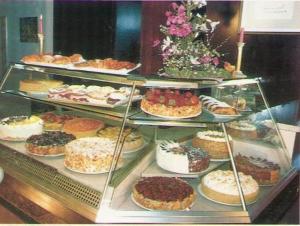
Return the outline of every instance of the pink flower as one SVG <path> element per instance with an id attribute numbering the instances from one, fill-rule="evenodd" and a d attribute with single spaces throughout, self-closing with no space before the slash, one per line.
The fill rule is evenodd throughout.
<path id="1" fill-rule="evenodd" d="M 213 64 L 216 66 L 220 63 L 219 60 L 219 58 L 218 57 L 214 57 L 212 60 Z"/>
<path id="2" fill-rule="evenodd" d="M 155 47 L 159 45 L 160 43 L 160 39 L 159 41 L 158 39 L 154 41 L 152 45 L 152 47 Z"/>
<path id="3" fill-rule="evenodd" d="M 172 13 L 170 11 L 166 11 L 165 14 L 166 17 L 168 17 L 172 15 Z"/>
<path id="4" fill-rule="evenodd" d="M 175 10 L 179 7 L 178 6 L 174 1 L 171 5 L 174 10 Z"/>
<path id="5" fill-rule="evenodd" d="M 204 56 L 200 58 L 199 61 L 199 62 L 203 64 L 207 64 L 211 61 L 211 57 L 207 56 Z"/>
<path id="6" fill-rule="evenodd" d="M 178 8 L 178 15 L 185 15 L 185 7 L 182 5 L 181 4 Z"/>

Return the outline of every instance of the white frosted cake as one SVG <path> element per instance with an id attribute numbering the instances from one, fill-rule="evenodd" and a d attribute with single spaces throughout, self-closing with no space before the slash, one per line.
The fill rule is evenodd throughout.
<path id="1" fill-rule="evenodd" d="M 85 137 L 87 138 L 82 138 L 72 141 L 66 145 L 65 158 L 64 163 L 66 167 L 74 171 L 85 173 L 99 173 L 108 172 L 113 158 L 113 154 L 115 147 L 116 143 L 111 140 L 107 138 L 93 137 Z"/>
<path id="2" fill-rule="evenodd" d="M 43 120 L 36 116 L 30 116 L 32 117 L 24 116 L 11 116 L 13 117 L 8 117 L 1 120 L 0 123 L 0 139 L 7 140 L 20 141 L 24 141 L 31 136 L 41 134 L 43 131 Z"/>
<path id="3" fill-rule="evenodd" d="M 211 158 L 216 159 L 222 159 L 229 158 L 229 154 L 225 137 L 225 133 L 218 131 L 207 130 L 209 131 L 199 131 L 193 139 L 192 142 L 192 146 L 196 148 L 200 148 L 204 150 L 205 151 L 207 151 Z M 229 135 L 229 141 L 231 144 L 232 140 L 232 139 Z"/>
<path id="4" fill-rule="evenodd" d="M 218 202 L 229 204 L 239 204 L 241 203 L 237 185 L 233 172 L 234 171 L 228 170 L 217 170 L 209 173 L 202 178 L 201 185 L 201 189 L 204 195 L 209 198 Z M 250 203 L 255 201 L 259 192 L 259 188 L 258 184 L 250 175 L 246 175 L 239 171 L 239 178 L 244 196 L 245 202 Z"/>
<path id="5" fill-rule="evenodd" d="M 164 141 L 159 145 L 157 146 L 156 155 L 156 160 L 158 165 L 162 168 L 169 171 L 179 173 L 185 174 L 194 173 L 200 172 L 208 168 L 209 164 L 209 157 L 207 153 L 199 149 L 177 143 L 170 141 Z"/>

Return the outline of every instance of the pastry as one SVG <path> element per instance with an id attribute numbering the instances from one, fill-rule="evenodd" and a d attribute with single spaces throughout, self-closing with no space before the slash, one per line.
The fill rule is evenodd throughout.
<path id="1" fill-rule="evenodd" d="M 107 138 L 93 137 L 85 137 L 87 138 L 82 138 L 75 140 L 71 142 L 66 145 L 65 156 L 64 163 L 66 167 L 74 171 L 85 173 L 99 173 L 108 172 L 110 168 L 112 162 L 114 150 L 116 144 L 111 140 Z M 122 158 L 121 156 L 118 163 L 122 163 Z"/>
<path id="2" fill-rule="evenodd" d="M 210 199 L 214 200 L 221 203 L 233 205 L 241 203 L 237 185 L 233 172 L 229 170 L 216 170 L 218 171 L 213 171 L 207 174 L 202 178 L 201 183 L 201 190 L 204 195 Z M 257 183 L 251 176 L 243 174 L 244 173 L 240 172 L 238 174 L 244 196 L 244 199 L 247 204 L 254 202 L 257 198 L 259 191 L 259 187 Z"/>
<path id="3" fill-rule="evenodd" d="M 183 180 L 177 178 L 171 177 L 142 177 L 134 186 L 132 194 L 134 201 L 145 208 L 153 210 L 185 210 L 190 208 L 196 198 L 196 194 L 194 190 L 188 183 Z"/>
<path id="4" fill-rule="evenodd" d="M 142 136 L 139 131 L 134 131 L 130 128 L 124 128 L 121 142 L 125 139 L 124 143 L 122 147 L 122 151 L 125 152 L 129 152 L 133 150 L 135 150 L 139 148 L 144 145 L 144 140 Z M 121 128 L 119 127 L 106 127 L 105 129 L 99 130 L 97 135 L 100 137 L 104 138 L 108 138 L 116 142 Z"/>
<path id="5" fill-rule="evenodd" d="M 55 88 L 63 85 L 63 82 L 58 80 L 20 80 L 19 89 L 20 91 L 27 92 L 48 92 L 49 89 Z"/>
<path id="6" fill-rule="evenodd" d="M 224 159 L 229 158 L 229 154 L 226 141 L 225 136 L 223 132 L 215 131 L 207 130 L 209 131 L 202 131 L 198 132 L 196 136 L 193 138 L 192 142 L 192 146 L 196 148 L 200 148 L 206 151 L 212 159 Z M 230 143 L 232 148 L 232 138 L 229 136 Z"/>
<path id="7" fill-rule="evenodd" d="M 41 155 L 54 155 L 63 154 L 65 150 L 65 145 L 76 138 L 72 134 L 68 134 L 63 132 L 57 131 L 53 131 L 49 132 L 43 133 L 39 135 L 33 135 L 28 138 L 25 145 L 28 152 L 32 154 Z"/>
<path id="8" fill-rule="evenodd" d="M 41 55 L 41 62 L 44 63 L 52 63 L 53 62 L 55 58 L 51 55 L 47 54 L 43 54 L 45 55 Z"/>
<path id="9" fill-rule="evenodd" d="M 56 55 L 56 56 L 53 57 L 55 58 L 52 63 L 54 64 L 61 65 L 65 65 L 70 64 L 72 63 L 70 58 L 69 57 Z"/>
<path id="10" fill-rule="evenodd" d="M 157 116 L 166 117 L 185 117 L 185 118 L 197 116 L 201 113 L 201 103 L 198 98 L 198 97 L 194 95 L 188 91 L 181 94 L 179 90 L 174 91 L 169 89 L 165 90 L 154 89 L 152 90 L 148 90 L 146 94 L 146 98 L 143 99 L 141 103 L 141 109 L 147 113 Z"/>
<path id="11" fill-rule="evenodd" d="M 211 112 L 218 115 L 238 115 L 238 113 L 236 109 L 224 102 L 219 101 L 212 97 L 201 95 L 200 98 L 201 102 L 202 100 L 203 107 L 204 107 Z"/>
<path id="12" fill-rule="evenodd" d="M 26 139 L 32 135 L 42 134 L 43 130 L 43 120 L 36 116 L 27 117 L 29 116 L 11 116 L 13 117 L 8 117 L 1 120 L 0 123 L 0 139 L 7 140 L 25 141 Z"/>
<path id="13" fill-rule="evenodd" d="M 208 168 L 209 164 L 209 158 L 208 154 L 204 151 L 195 148 L 170 141 L 164 141 L 160 144 L 159 144 L 156 150 L 156 160 L 158 165 L 162 168 L 169 171 L 183 174 L 196 173 L 203 171 Z"/>
<path id="14" fill-rule="evenodd" d="M 98 130 L 104 128 L 104 124 L 102 121 L 94 119 L 88 118 L 74 118 L 76 119 L 69 120 L 64 123 L 62 130 L 63 131 L 67 133 L 72 134 L 76 136 L 76 138 L 89 137 L 97 136 L 96 135 Z"/>
<path id="15" fill-rule="evenodd" d="M 21 60 L 22 62 L 30 64 L 30 63 L 34 63 L 41 62 L 42 60 L 40 55 L 34 54 L 32 55 L 28 55 L 24 56 Z"/>
<path id="16" fill-rule="evenodd" d="M 236 155 L 238 156 L 235 156 L 235 160 L 236 166 L 238 171 L 242 172 L 247 175 L 251 175 L 260 185 L 270 185 L 275 184 L 278 180 L 280 176 L 280 168 L 278 164 L 269 161 L 265 159 L 249 156 L 251 157 L 244 156 L 240 154 Z"/>
<path id="17" fill-rule="evenodd" d="M 63 125 L 66 121 L 71 120 L 78 117 L 70 115 L 58 115 L 52 112 L 47 112 L 45 113 L 44 113 L 40 116 L 41 118 L 44 122 L 44 130 L 61 130 Z"/>
<path id="18" fill-rule="evenodd" d="M 248 121 L 244 120 L 240 120 L 242 121 L 237 121 L 231 122 L 226 124 L 227 132 L 233 137 L 248 139 L 253 139 L 257 138 L 257 131 L 256 126 Z"/>
<path id="19" fill-rule="evenodd" d="M 71 62 L 71 63 L 75 63 L 82 62 L 84 60 L 81 54 L 74 54 L 70 56 L 69 57 L 69 58 Z"/>

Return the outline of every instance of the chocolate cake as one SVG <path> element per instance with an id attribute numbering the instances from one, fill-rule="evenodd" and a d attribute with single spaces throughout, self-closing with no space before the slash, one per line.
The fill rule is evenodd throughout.
<path id="1" fill-rule="evenodd" d="M 236 166 L 238 171 L 242 172 L 247 175 L 251 175 L 260 185 L 269 185 L 273 184 L 277 182 L 280 176 L 280 166 L 277 164 L 262 158 L 249 156 L 251 157 L 244 156 L 240 154 L 238 154 L 235 158 Z"/>

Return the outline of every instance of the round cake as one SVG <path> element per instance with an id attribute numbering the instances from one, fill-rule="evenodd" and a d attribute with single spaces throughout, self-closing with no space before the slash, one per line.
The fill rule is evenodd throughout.
<path id="1" fill-rule="evenodd" d="M 156 160 L 158 165 L 162 168 L 169 171 L 183 174 L 196 173 L 200 172 L 208 168 L 210 159 L 206 152 L 194 147 L 183 145 L 170 141 L 164 141 L 157 147 L 156 154 Z"/>
<path id="2" fill-rule="evenodd" d="M 235 205 L 241 203 L 237 185 L 233 172 L 229 170 L 216 170 L 218 171 L 213 171 L 204 176 L 201 181 L 201 190 L 204 195 L 210 199 L 214 200 L 214 201 L 226 204 Z M 243 174 L 242 172 L 239 172 L 239 178 L 244 196 L 245 202 L 249 204 L 255 201 L 259 192 L 259 188 L 258 184 L 251 176 Z"/>
<path id="3" fill-rule="evenodd" d="M 134 131 L 130 128 L 124 128 L 122 136 L 122 141 L 125 139 L 122 149 L 123 152 L 129 152 L 133 150 L 135 150 L 143 146 L 144 142 L 144 140 L 142 136 L 139 131 Z M 99 130 L 97 135 L 100 137 L 107 138 L 108 138 L 116 142 L 121 128 L 119 127 L 106 127 L 105 129 Z"/>
<path id="4" fill-rule="evenodd" d="M 229 158 L 229 154 L 226 141 L 225 136 L 223 132 L 215 131 L 207 130 L 209 131 L 202 131 L 198 132 L 196 136 L 193 138 L 192 142 L 192 146 L 196 148 L 200 148 L 208 152 L 209 156 L 213 159 L 224 159 Z M 229 136 L 230 143 L 232 143 L 232 138 Z"/>
<path id="5" fill-rule="evenodd" d="M 49 156 L 50 155 L 54 155 L 63 154 L 65 150 L 65 145 L 71 141 L 76 139 L 74 135 L 58 131 L 50 131 L 52 132 L 48 132 L 38 135 L 33 135 L 28 138 L 25 145 L 28 152 L 32 154 Z"/>
<path id="6" fill-rule="evenodd" d="M 72 134 L 76 136 L 76 138 L 89 137 L 97 136 L 96 135 L 98 130 L 104 128 L 104 124 L 102 121 L 94 119 L 88 118 L 74 118 L 76 119 L 69 120 L 65 122 L 62 129 L 64 132 Z"/>
<path id="7" fill-rule="evenodd" d="M 63 83 L 62 81 L 54 80 L 21 80 L 19 86 L 19 90 L 25 92 L 48 92 L 48 90 L 52 88 L 56 88 L 63 85 Z"/>
<path id="8" fill-rule="evenodd" d="M 180 179 L 172 177 L 142 177 L 134 186 L 132 196 L 135 202 L 147 209 L 156 210 L 185 210 L 190 208 L 196 198 L 196 194 L 193 188 L 186 182 Z"/>
<path id="9" fill-rule="evenodd" d="M 178 117 L 184 118 L 195 117 L 201 113 L 201 103 L 198 97 L 194 95 L 189 91 L 182 93 L 178 90 L 173 91 L 168 89 L 166 90 L 153 89 L 147 91 L 146 96 L 141 102 L 141 109 L 145 112 L 152 115 L 156 116 L 165 117 Z"/>
<path id="10" fill-rule="evenodd" d="M 278 180 L 280 176 L 280 169 L 279 165 L 269 161 L 268 160 L 257 157 L 253 157 L 251 156 L 249 157 L 238 154 L 239 155 L 235 156 L 235 160 L 236 166 L 238 171 L 242 172 L 247 175 L 251 175 L 260 185 L 270 185 L 275 184 Z"/>
<path id="11" fill-rule="evenodd" d="M 43 130 L 43 120 L 36 116 L 27 117 L 29 116 L 11 116 L 13 117 L 8 117 L 1 120 L 0 123 L 0 139 L 7 140 L 20 141 L 24 141 L 29 137 L 32 135 L 42 134 Z"/>
<path id="12" fill-rule="evenodd" d="M 40 116 L 41 118 L 44 122 L 44 130 L 51 131 L 58 131 L 62 129 L 63 124 L 67 121 L 77 118 L 76 116 L 68 115 L 58 115 L 52 112 L 48 112 L 44 113 Z"/>
<path id="13" fill-rule="evenodd" d="M 233 137 L 250 139 L 254 139 L 257 138 L 257 131 L 256 126 L 249 122 L 250 121 L 243 120 L 241 121 L 236 121 L 226 124 L 227 132 Z"/>
<path id="14" fill-rule="evenodd" d="M 83 138 L 77 139 L 67 144 L 66 146 L 64 163 L 66 167 L 74 171 L 85 173 L 99 173 L 108 172 L 110 168 L 111 162 L 112 164 L 113 155 L 115 147 L 115 142 L 107 138 L 90 137 Z M 123 159 L 119 158 L 119 163 L 121 163 Z"/>

